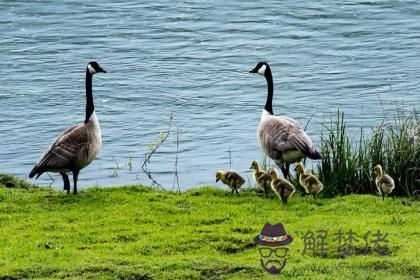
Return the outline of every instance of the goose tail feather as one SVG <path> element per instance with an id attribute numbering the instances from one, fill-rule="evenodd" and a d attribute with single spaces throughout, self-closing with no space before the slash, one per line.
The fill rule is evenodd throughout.
<path id="1" fill-rule="evenodd" d="M 39 172 L 38 165 L 35 165 L 33 169 L 31 171 L 29 175 L 29 178 L 33 178 L 36 174 L 37 175 L 36 178 L 37 179 L 42 173 L 43 172 Z"/>
<path id="2" fill-rule="evenodd" d="M 318 160 L 323 158 L 321 154 L 318 151 L 314 150 L 313 151 L 309 151 L 311 152 L 308 154 L 308 156 L 310 159 Z"/>

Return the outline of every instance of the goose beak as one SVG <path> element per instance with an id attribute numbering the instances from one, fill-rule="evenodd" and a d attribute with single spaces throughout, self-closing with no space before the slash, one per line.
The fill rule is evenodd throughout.
<path id="1" fill-rule="evenodd" d="M 252 69 L 248 72 L 251 73 L 257 73 L 257 69 L 255 68 L 253 69 Z"/>
<path id="2" fill-rule="evenodd" d="M 106 73 L 106 72 L 103 68 L 99 67 L 97 70 L 97 72 L 99 72 Z"/>
<path id="3" fill-rule="evenodd" d="M 216 181 L 217 182 L 220 180 L 217 178 Z"/>

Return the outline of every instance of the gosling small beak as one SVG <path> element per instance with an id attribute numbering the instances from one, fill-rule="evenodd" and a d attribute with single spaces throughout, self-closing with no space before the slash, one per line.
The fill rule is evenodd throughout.
<path id="1" fill-rule="evenodd" d="M 220 179 L 216 179 L 216 182 L 220 181 L 218 180 Z"/>

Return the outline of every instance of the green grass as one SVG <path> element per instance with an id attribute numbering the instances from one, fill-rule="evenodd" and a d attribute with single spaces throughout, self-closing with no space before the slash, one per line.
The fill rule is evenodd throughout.
<path id="1" fill-rule="evenodd" d="M 206 187 L 179 193 L 155 190 L 147 187 L 89 188 L 76 196 L 48 189 L 35 188 L 13 178 L 8 188 L 0 187 L 0 279 L 23 279 L 27 278 L 50 279 L 60 278 L 81 279 L 246 279 L 272 278 L 259 266 L 259 253 L 252 240 L 266 222 L 276 223 L 281 222 L 295 241 L 289 245 L 288 262 L 280 277 L 303 279 L 412 279 L 420 277 L 419 202 L 410 199 L 386 199 L 384 203 L 380 198 L 370 195 L 353 195 L 328 199 L 316 199 L 294 195 L 285 208 L 274 196 L 267 199 L 251 191 L 242 192 L 240 197 L 233 196 L 227 191 Z M 339 258 L 332 254 L 324 258 L 301 255 L 303 248 L 303 235 L 309 230 L 326 229 L 331 234 L 341 229 L 347 232 L 350 228 L 358 234 L 379 230 L 388 234 L 390 255 L 382 256 L 376 254 L 366 255 L 360 253 L 361 243 L 357 245 L 357 254 L 351 257 Z M 5 185 L 6 176 L 0 176 L 0 185 Z"/>
<path id="2" fill-rule="evenodd" d="M 368 134 L 361 128 L 359 139 L 355 139 L 348 133 L 346 120 L 343 112 L 338 111 L 336 118 L 332 117 L 329 123 L 324 125 L 324 129 L 321 134 L 321 139 L 323 159 L 318 166 L 318 173 L 325 187 L 320 196 L 331 197 L 338 195 L 355 194 L 371 194 L 376 192 L 373 170 L 374 166 L 378 164 L 382 165 L 384 172 L 394 178 L 395 184 L 395 196 L 420 196 L 420 134 L 416 142 L 412 137 L 420 132 L 420 115 L 415 111 L 406 114 L 399 109 L 396 117 L 390 124 L 383 121 Z"/>

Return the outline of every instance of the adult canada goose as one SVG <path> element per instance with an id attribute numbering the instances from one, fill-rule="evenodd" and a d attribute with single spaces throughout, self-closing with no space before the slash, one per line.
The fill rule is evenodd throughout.
<path id="1" fill-rule="evenodd" d="M 299 175 L 299 183 L 304 187 L 306 194 L 311 195 L 313 195 L 315 200 L 316 195 L 323 190 L 323 185 L 316 176 L 310 173 L 306 172 L 305 171 L 304 166 L 302 162 L 298 162 L 295 168 L 296 171 Z"/>
<path id="2" fill-rule="evenodd" d="M 283 204 L 287 204 L 287 200 L 295 193 L 295 187 L 288 180 L 281 178 L 279 178 L 276 170 L 272 169 L 270 172 L 270 175 L 272 179 L 271 183 L 271 187 L 272 189 L 277 195 L 281 200 Z"/>
<path id="3" fill-rule="evenodd" d="M 262 150 L 281 167 L 284 177 L 290 179 L 289 168 L 289 164 L 300 161 L 303 157 L 308 157 L 312 159 L 322 159 L 321 154 L 315 149 L 315 145 L 296 120 L 285 116 L 277 116 L 273 115 L 272 105 L 273 93 L 273 80 L 271 70 L 269 66 L 266 62 L 259 62 L 254 69 L 248 71 L 251 73 L 257 73 L 265 77 L 268 85 L 268 92 L 265 106 L 262 112 L 261 119 L 257 132 L 257 137 Z"/>
<path id="4" fill-rule="evenodd" d="M 219 169 L 216 173 L 216 183 L 220 180 L 229 187 L 232 191 L 232 196 L 235 190 L 235 192 L 236 192 L 239 197 L 239 193 L 238 191 L 244 183 L 246 181 L 237 172 L 230 170 L 225 172 Z"/>
<path id="5" fill-rule="evenodd" d="M 256 184 L 260 189 L 264 191 L 265 195 L 265 197 L 268 197 L 268 191 L 271 187 L 271 177 L 269 171 L 265 172 L 266 171 L 260 171 L 260 169 L 259 164 L 257 160 L 254 160 L 251 165 L 250 169 L 254 169 L 253 178 Z"/>
<path id="6" fill-rule="evenodd" d="M 61 134 L 57 138 L 48 150 L 42 155 L 28 176 L 32 178 L 36 175 L 36 179 L 45 172 L 57 172 L 61 174 L 64 182 L 64 190 L 70 191 L 70 184 L 69 179 L 66 173 L 71 171 L 73 175 L 74 186 L 73 191 L 75 195 L 77 192 L 77 183 L 79 171 L 91 163 L 101 148 L 101 133 L 99 123 L 95 113 L 92 92 L 92 78 L 95 73 L 101 72 L 106 73 L 106 71 L 100 67 L 97 62 L 91 62 L 87 65 L 86 74 L 86 110 L 85 121 L 68 128 Z"/>
<path id="7" fill-rule="evenodd" d="M 384 200 L 385 195 L 389 195 L 394 189 L 395 187 L 394 180 L 388 175 L 383 173 L 381 165 L 376 165 L 374 168 L 374 172 L 376 175 L 375 183 L 378 191 L 382 196 L 383 200 Z"/>

